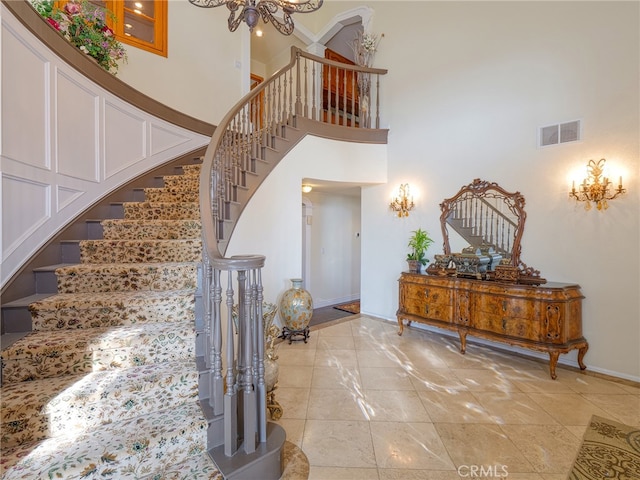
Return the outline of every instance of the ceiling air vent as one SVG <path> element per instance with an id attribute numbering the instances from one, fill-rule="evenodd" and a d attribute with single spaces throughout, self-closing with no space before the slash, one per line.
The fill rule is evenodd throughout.
<path id="1" fill-rule="evenodd" d="M 543 147 L 547 146 L 576 141 L 581 140 L 581 122 L 579 120 L 559 124 L 546 126 L 539 129 L 539 146 Z"/>

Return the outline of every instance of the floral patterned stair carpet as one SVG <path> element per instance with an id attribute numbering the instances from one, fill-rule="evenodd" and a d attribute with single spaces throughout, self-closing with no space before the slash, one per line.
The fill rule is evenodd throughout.
<path id="1" fill-rule="evenodd" d="M 164 176 L 164 188 L 145 188 L 146 202 L 124 203 L 124 219 L 103 220 L 104 239 L 80 241 L 81 264 L 57 268 L 58 294 L 29 305 L 33 321 L 33 332 L 3 351 L 3 384 L 1 392 L 1 471 L 3 479 L 87 478 L 184 479 L 222 479 L 207 453 L 207 423 L 198 404 L 198 374 L 195 361 L 195 292 L 197 285 L 197 264 L 201 257 L 198 187 L 199 165 L 185 165 L 183 175 Z"/>

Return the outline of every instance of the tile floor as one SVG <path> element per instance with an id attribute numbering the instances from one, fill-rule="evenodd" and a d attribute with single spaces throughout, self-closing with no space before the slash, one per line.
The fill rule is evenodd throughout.
<path id="1" fill-rule="evenodd" d="M 279 422 L 287 431 L 287 439 L 301 448 L 307 456 L 310 464 L 310 480 L 446 480 L 476 478 L 507 478 L 511 480 L 565 480 L 591 416 L 595 414 L 635 426 L 640 426 L 640 387 L 606 380 L 559 367 L 557 380 L 551 380 L 545 363 L 471 343 L 465 355 L 459 354 L 457 338 L 409 327 L 398 337 L 396 324 L 360 314 L 312 330 L 308 343 L 281 343 L 278 348 L 280 372 L 276 397 L 285 411 Z"/>

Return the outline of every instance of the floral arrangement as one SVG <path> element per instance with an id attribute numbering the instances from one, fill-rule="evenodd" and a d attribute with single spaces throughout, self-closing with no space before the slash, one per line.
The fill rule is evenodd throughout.
<path id="1" fill-rule="evenodd" d="M 57 30 L 70 42 L 86 54 L 95 59 L 100 66 L 115 75 L 118 69 L 118 61 L 127 61 L 126 52 L 123 46 L 116 38 L 113 31 L 107 24 L 107 19 L 114 20 L 113 13 L 105 9 L 95 5 L 86 0 L 70 0 L 61 8 L 57 8 L 55 0 L 31 0 L 33 7 L 51 26 Z"/>
<path id="2" fill-rule="evenodd" d="M 355 37 L 350 45 L 354 53 L 354 60 L 357 65 L 368 67 L 372 66 L 375 55 L 380 39 L 377 34 L 365 33 L 362 31 L 358 31 Z"/>

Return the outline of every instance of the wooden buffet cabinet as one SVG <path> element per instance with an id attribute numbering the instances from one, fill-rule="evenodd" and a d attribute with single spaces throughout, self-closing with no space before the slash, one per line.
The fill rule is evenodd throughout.
<path id="1" fill-rule="evenodd" d="M 481 280 L 451 276 L 437 276 L 402 272 L 399 282 L 399 306 L 397 313 L 400 336 L 404 328 L 403 320 L 417 322 L 459 332 L 461 353 L 465 353 L 467 335 L 473 336 L 548 353 L 550 357 L 550 374 L 552 379 L 556 378 L 556 367 L 559 355 L 578 348 L 578 362 L 581 369 L 586 369 L 583 360 L 589 346 L 582 334 L 581 305 L 583 296 L 578 285 L 552 282 L 539 285 L 532 285 Z"/>

